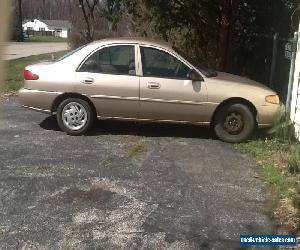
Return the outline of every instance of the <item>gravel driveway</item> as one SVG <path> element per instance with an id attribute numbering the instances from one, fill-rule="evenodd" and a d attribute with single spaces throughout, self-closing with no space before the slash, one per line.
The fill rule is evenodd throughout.
<path id="1" fill-rule="evenodd" d="M 29 56 L 55 52 L 67 50 L 68 48 L 68 44 L 63 42 L 22 42 L 12 42 L 7 44 L 6 51 L 4 55 L 3 54 L 2 59 L 7 60 L 15 59 Z"/>
<path id="2" fill-rule="evenodd" d="M 0 207 L 1 211 L 0 224 L 0 249 L 186 249 L 244 249 L 239 246 L 239 234 L 275 233 L 274 223 L 263 213 L 266 194 L 265 186 L 255 178 L 257 168 L 253 159 L 238 152 L 231 145 L 212 139 L 209 130 L 192 126 L 148 124 L 106 121 L 98 122 L 97 126 L 88 136 L 74 137 L 68 136 L 58 129 L 55 119 L 46 115 L 23 109 L 13 98 L 0 106 Z"/>

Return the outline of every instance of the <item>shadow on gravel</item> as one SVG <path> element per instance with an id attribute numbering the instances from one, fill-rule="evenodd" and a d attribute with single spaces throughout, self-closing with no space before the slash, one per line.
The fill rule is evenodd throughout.
<path id="1" fill-rule="evenodd" d="M 136 122 L 104 120 L 96 120 L 96 121 L 92 129 L 86 136 L 111 135 L 135 135 L 149 137 L 170 137 L 193 138 L 212 139 L 216 139 L 213 132 L 210 128 L 195 125 L 179 124 L 155 123 Z M 61 131 L 57 123 L 55 116 L 49 116 L 44 120 L 40 123 L 40 127 L 46 130 Z"/>
<path id="2" fill-rule="evenodd" d="M 59 131 L 60 131 L 60 129 L 57 123 L 56 116 L 49 116 L 43 120 L 40 124 L 40 127 L 46 130 Z"/>

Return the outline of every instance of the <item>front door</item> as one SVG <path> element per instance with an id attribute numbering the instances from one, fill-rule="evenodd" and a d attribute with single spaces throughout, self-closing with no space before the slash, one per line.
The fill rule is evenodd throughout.
<path id="1" fill-rule="evenodd" d="M 139 117 L 143 119 L 180 121 L 199 122 L 205 122 L 205 104 L 207 101 L 207 96 L 205 82 L 193 82 L 187 78 L 190 68 L 177 57 L 170 52 L 154 47 L 140 46 L 140 55 L 142 63 L 142 71 L 143 75 L 140 81 L 140 108 Z"/>
<path id="2" fill-rule="evenodd" d="M 77 72 L 77 91 L 87 96 L 92 100 L 96 107 L 98 116 L 107 117 L 130 118 L 137 118 L 139 106 L 139 78 L 136 74 L 136 60 L 137 46 L 133 45 L 112 45 L 100 49 L 87 58 Z"/>

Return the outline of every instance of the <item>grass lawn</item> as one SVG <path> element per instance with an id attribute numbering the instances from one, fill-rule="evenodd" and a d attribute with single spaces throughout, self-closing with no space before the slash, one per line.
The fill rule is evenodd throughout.
<path id="1" fill-rule="evenodd" d="M 10 60 L 5 61 L 4 70 L 4 85 L 0 87 L 3 92 L 9 92 L 16 91 L 21 88 L 23 79 L 23 71 L 26 66 L 43 61 L 49 61 L 53 60 L 53 56 L 54 58 L 58 58 L 60 57 L 66 53 L 66 51 L 61 51 L 63 52 L 59 52 L 46 54 L 31 56 L 18 59 Z"/>
<path id="2" fill-rule="evenodd" d="M 268 183 L 273 191 L 273 201 L 270 207 L 267 208 L 267 212 L 277 221 L 280 230 L 284 232 L 300 234 L 300 187 L 299 182 L 300 178 L 300 144 L 295 141 L 285 140 L 280 140 L 276 138 L 263 140 L 259 139 L 235 145 L 235 147 L 244 153 L 254 156 L 261 167 L 259 178 L 266 183 Z"/>
<path id="3" fill-rule="evenodd" d="M 68 39 L 67 38 L 63 38 L 52 36 L 40 36 L 36 35 L 34 36 L 30 36 L 29 38 L 25 39 L 25 42 L 68 42 Z"/>

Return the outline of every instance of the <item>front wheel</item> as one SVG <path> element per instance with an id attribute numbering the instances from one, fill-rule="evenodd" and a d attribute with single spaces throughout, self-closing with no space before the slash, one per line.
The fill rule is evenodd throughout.
<path id="1" fill-rule="evenodd" d="M 243 104 L 228 104 L 221 108 L 216 114 L 214 122 L 214 130 L 218 138 L 226 142 L 233 143 L 238 143 L 244 141 L 250 137 L 254 130 L 256 126 L 255 118 L 252 112 L 249 107 Z"/>
<path id="2" fill-rule="evenodd" d="M 86 133 L 91 127 L 94 121 L 95 116 L 93 111 L 91 107 L 88 102 L 79 98 L 68 98 L 60 103 L 57 110 L 57 121 L 60 128 L 68 134 L 73 135 L 81 135 Z"/>

